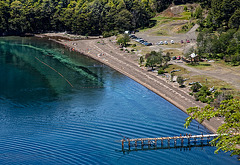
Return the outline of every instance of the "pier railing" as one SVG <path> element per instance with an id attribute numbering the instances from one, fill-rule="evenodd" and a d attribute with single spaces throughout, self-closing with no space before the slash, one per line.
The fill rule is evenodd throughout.
<path id="1" fill-rule="evenodd" d="M 208 141 L 206 142 L 209 143 L 210 139 L 214 138 L 218 136 L 218 134 L 209 134 L 205 135 L 201 134 L 203 135 L 189 135 L 179 136 L 167 137 L 149 138 L 137 138 L 133 139 L 125 138 L 121 140 L 122 146 L 122 150 L 124 150 L 125 143 L 127 143 L 128 148 L 130 151 L 131 147 L 133 147 L 137 148 L 138 146 L 145 147 L 143 146 L 153 147 L 157 148 L 159 142 L 162 148 L 166 142 L 168 147 L 171 147 L 171 145 L 174 145 L 175 148 L 177 144 L 181 144 L 182 147 L 186 142 L 188 146 L 190 143 L 194 143 L 195 144 L 199 141 L 201 141 L 202 144 L 204 141 Z M 176 141 L 180 141 L 180 143 L 178 142 Z"/>

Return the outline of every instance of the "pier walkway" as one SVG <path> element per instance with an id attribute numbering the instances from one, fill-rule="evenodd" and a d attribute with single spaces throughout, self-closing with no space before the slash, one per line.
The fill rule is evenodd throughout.
<path id="1" fill-rule="evenodd" d="M 212 139 L 218 136 L 218 134 L 208 134 L 206 135 L 190 135 L 167 137 L 149 138 L 142 138 L 128 139 L 130 138 L 125 139 L 125 138 L 121 140 L 122 144 L 122 150 L 124 150 L 125 143 L 126 141 L 129 151 L 131 147 L 135 147 L 136 148 L 139 146 L 143 147 L 146 146 L 150 147 L 151 146 L 157 148 L 157 143 L 159 142 L 162 148 L 166 142 L 167 142 L 167 146 L 170 147 L 172 146 L 170 145 L 174 145 L 175 148 L 177 144 L 177 140 L 178 142 L 179 140 L 182 147 L 184 144 L 190 145 L 190 143 L 194 143 L 195 144 L 200 141 L 202 143 L 206 140 L 208 144 L 210 140 L 210 138 Z M 178 143 L 179 145 L 179 142 Z"/>

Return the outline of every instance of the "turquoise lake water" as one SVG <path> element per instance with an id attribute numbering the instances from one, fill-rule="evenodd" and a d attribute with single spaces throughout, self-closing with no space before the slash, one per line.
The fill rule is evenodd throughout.
<path id="1" fill-rule="evenodd" d="M 131 151 L 126 150 L 122 151 L 121 142 L 122 136 L 130 138 L 158 137 L 173 136 L 188 133 L 193 135 L 211 133 L 195 120 L 187 130 L 182 126 L 187 115 L 179 109 L 162 98 L 131 79 L 104 65 L 75 52 L 70 52 L 68 48 L 47 40 L 35 38 L 3 37 L 0 42 L 0 164 L 18 165 L 23 164 L 112 164 L 143 164 L 176 165 L 180 164 L 189 165 L 227 165 L 240 164 L 236 157 L 230 157 L 230 153 L 224 153 L 214 154 L 215 147 L 197 145 L 190 147 L 169 148 L 166 144 L 160 149 L 132 147 Z"/>

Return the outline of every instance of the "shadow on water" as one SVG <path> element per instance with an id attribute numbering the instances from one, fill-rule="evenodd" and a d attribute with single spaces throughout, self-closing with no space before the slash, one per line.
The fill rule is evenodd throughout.
<path id="1" fill-rule="evenodd" d="M 116 150 L 116 152 L 123 152 L 123 154 L 128 154 L 132 152 L 141 151 L 159 150 L 163 150 L 168 149 L 168 150 L 172 149 L 176 149 L 180 151 L 191 151 L 192 148 L 201 148 L 211 146 L 210 144 L 206 143 L 207 144 L 202 143 L 200 144 L 193 144 L 185 146 L 184 145 L 174 146 L 167 146 L 169 145 L 158 147 L 150 145 L 147 145 L 147 147 L 143 147 L 143 146 L 140 148 L 135 147 L 135 148 L 130 149 Z"/>
<path id="2" fill-rule="evenodd" d="M 73 53 L 68 51 L 61 47 L 57 49 L 50 44 L 45 45 L 46 40 L 31 40 L 24 38 L 13 38 L 1 38 L 0 53 L 0 69 L 5 72 L 1 72 L 1 78 L 0 82 L 1 86 L 0 96 L 2 95 L 5 97 L 15 101 L 27 100 L 31 101 L 43 98 L 46 100 L 50 100 L 65 93 L 71 93 L 76 90 L 80 90 L 83 88 L 104 88 L 104 83 L 101 76 L 102 68 L 100 67 L 88 67 L 91 66 L 95 66 L 89 61 L 86 65 L 84 60 L 80 61 L 74 59 L 78 57 L 73 56 Z M 34 43 L 38 41 L 38 45 Z"/>

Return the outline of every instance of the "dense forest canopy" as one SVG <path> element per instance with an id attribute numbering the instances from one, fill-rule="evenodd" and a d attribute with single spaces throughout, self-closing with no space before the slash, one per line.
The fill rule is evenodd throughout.
<path id="1" fill-rule="evenodd" d="M 200 26 L 199 30 L 200 32 L 197 39 L 197 47 L 198 45 L 197 52 L 200 57 L 205 57 L 209 59 L 223 59 L 227 62 L 229 62 L 233 65 L 240 65 L 240 28 L 239 30 L 240 22 L 240 0 L 215 0 L 209 1 L 209 0 L 202 3 L 203 7 L 208 8 L 208 14 L 205 19 L 204 17 L 200 18 L 198 22 Z"/>
<path id="2" fill-rule="evenodd" d="M 188 2 L 192 2 L 195 0 L 4 0 L 0 2 L 0 35 L 7 34 L 11 34 L 15 35 L 28 32 L 32 32 L 61 31 L 66 31 L 78 34 L 87 35 L 97 35 L 105 33 L 113 34 L 117 32 L 121 32 L 125 30 L 132 30 L 138 28 L 143 28 L 150 25 L 151 23 L 150 19 L 154 16 L 156 12 L 159 12 L 167 8 L 171 3 L 179 4 Z"/>

